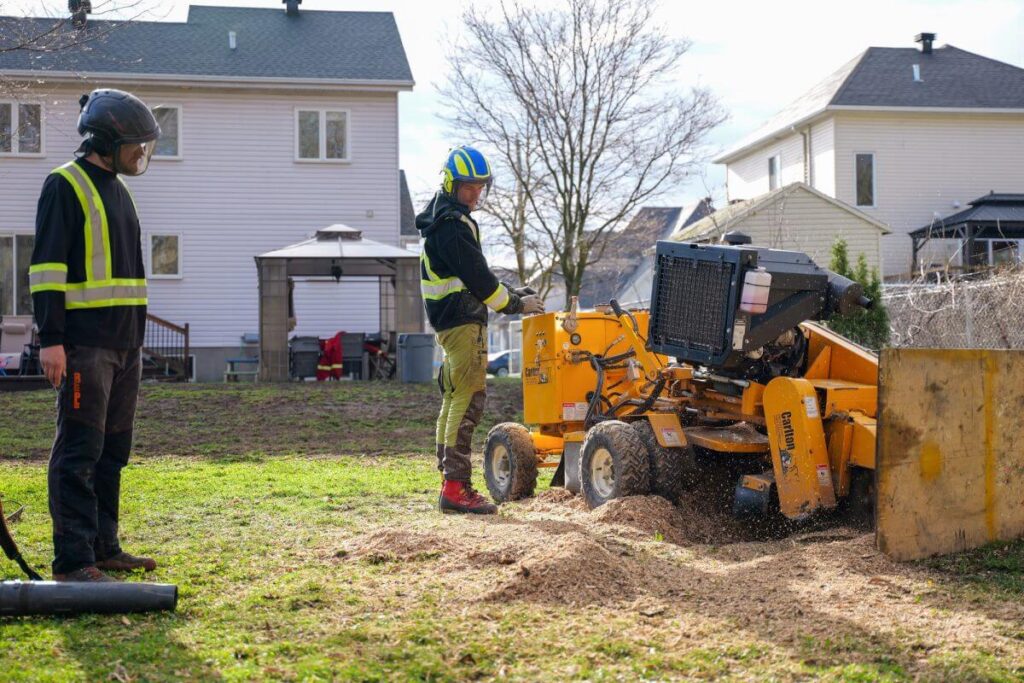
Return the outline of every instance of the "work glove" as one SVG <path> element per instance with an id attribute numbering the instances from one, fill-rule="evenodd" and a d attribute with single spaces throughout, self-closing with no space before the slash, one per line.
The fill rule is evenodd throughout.
<path id="1" fill-rule="evenodd" d="M 533 295 L 537 294 L 536 290 L 528 286 L 525 286 L 520 288 L 511 288 L 513 292 L 521 298 L 526 296 Z"/>
<path id="2" fill-rule="evenodd" d="M 545 312 L 543 300 L 536 294 L 525 295 L 521 300 L 522 304 L 522 314 L 527 315 L 540 314 Z"/>

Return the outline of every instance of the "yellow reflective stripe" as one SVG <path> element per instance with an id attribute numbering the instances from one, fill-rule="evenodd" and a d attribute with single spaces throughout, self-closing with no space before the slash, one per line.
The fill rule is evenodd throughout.
<path id="1" fill-rule="evenodd" d="M 140 288 L 145 290 L 147 285 L 147 280 L 143 279 L 115 278 L 114 279 L 91 281 L 93 282 L 72 283 L 68 283 L 67 288 L 70 290 L 83 290 L 113 287 L 129 287 Z"/>
<path id="2" fill-rule="evenodd" d="M 87 281 L 110 279 L 112 272 L 110 249 L 109 229 L 105 209 L 97 189 L 88 175 L 75 162 L 70 162 L 54 170 L 69 181 L 80 201 L 85 217 L 85 268 Z"/>
<path id="3" fill-rule="evenodd" d="M 43 263 L 31 265 L 29 269 L 30 274 L 47 271 L 57 271 L 67 273 L 67 265 L 63 263 L 47 262 L 49 263 Z"/>
<path id="4" fill-rule="evenodd" d="M 454 157 L 455 167 L 459 174 L 466 176 L 471 175 L 470 167 L 471 163 L 466 155 L 460 150 L 456 150 Z"/>
<path id="5" fill-rule="evenodd" d="M 480 244 L 480 240 L 478 227 L 474 221 L 464 214 L 459 214 L 460 219 L 469 226 L 478 244 Z"/>
<path id="6" fill-rule="evenodd" d="M 494 311 L 499 311 L 507 305 L 509 301 L 509 293 L 507 289 L 504 285 L 499 283 L 498 287 L 490 296 L 485 299 L 483 303 Z"/>
<path id="7" fill-rule="evenodd" d="M 452 293 L 465 290 L 466 288 L 461 280 L 457 276 L 436 281 L 421 280 L 421 288 L 422 294 L 425 299 L 434 300 L 442 299 Z"/>
<path id="8" fill-rule="evenodd" d="M 62 292 L 66 291 L 66 285 L 62 283 L 43 283 L 41 284 L 30 284 L 30 294 L 47 291 L 58 291 Z"/>
<path id="9" fill-rule="evenodd" d="M 432 269 L 430 263 L 429 258 L 425 251 L 421 251 L 421 262 L 424 266 L 426 270 L 429 280 L 436 281 L 441 279 L 436 274 Z"/>
<path id="10" fill-rule="evenodd" d="M 65 296 L 66 308 L 95 307 L 103 305 L 113 306 L 120 305 L 142 305 L 146 303 L 147 293 L 145 285 L 136 285 L 114 284 L 97 285 L 96 283 L 75 283 L 67 285 Z M 110 303 L 102 304 L 96 302 L 132 302 L 130 303 Z"/>
<path id="11" fill-rule="evenodd" d="M 61 291 L 63 291 L 67 277 L 66 271 L 52 270 L 38 270 L 34 272 L 30 268 L 29 277 L 29 283 L 31 292 L 44 290 L 38 288 L 44 285 L 59 285 Z M 56 289 L 56 287 L 48 287 L 45 289 Z"/>
<path id="12" fill-rule="evenodd" d="M 109 307 L 122 306 L 144 306 L 148 305 L 148 298 L 112 298 L 83 302 L 66 302 L 66 309 L 70 310 L 79 309 L 85 309 Z"/>

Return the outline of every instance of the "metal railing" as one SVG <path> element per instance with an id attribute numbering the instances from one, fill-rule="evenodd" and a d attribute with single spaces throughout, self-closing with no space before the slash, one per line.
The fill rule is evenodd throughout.
<path id="1" fill-rule="evenodd" d="M 189 341 L 189 325 L 180 326 L 148 313 L 147 317 L 143 347 L 143 377 L 164 381 L 190 381 L 192 374 Z"/>

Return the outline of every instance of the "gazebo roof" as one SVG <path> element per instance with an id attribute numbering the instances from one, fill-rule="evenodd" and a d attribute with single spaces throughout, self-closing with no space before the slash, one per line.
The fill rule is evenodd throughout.
<path id="1" fill-rule="evenodd" d="M 416 260 L 420 257 L 411 251 L 363 237 L 361 231 L 343 224 L 335 224 L 318 230 L 314 236 L 304 241 L 259 255 L 256 260 L 288 260 L 288 275 L 307 276 L 330 276 L 332 267 L 341 267 L 344 276 L 385 276 L 394 274 L 396 262 L 400 260 Z"/>
<path id="2" fill-rule="evenodd" d="M 993 192 L 970 202 L 968 208 L 915 230 L 910 233 L 911 238 L 963 238 L 967 235 L 965 229 L 968 225 L 973 228 L 972 233 L 976 238 L 1001 238 L 1018 239 L 1024 237 L 1024 194 L 1000 193 Z"/>

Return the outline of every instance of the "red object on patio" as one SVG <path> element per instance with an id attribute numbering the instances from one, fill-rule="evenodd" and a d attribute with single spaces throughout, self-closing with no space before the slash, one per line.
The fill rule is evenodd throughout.
<path id="1" fill-rule="evenodd" d="M 343 332 L 338 332 L 333 337 L 325 339 L 319 339 L 320 353 L 316 377 L 317 381 L 324 381 L 332 379 L 341 380 L 343 367 L 342 356 L 342 338 Z"/>

